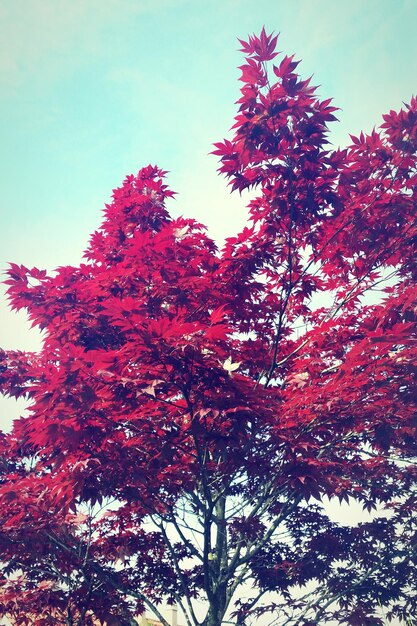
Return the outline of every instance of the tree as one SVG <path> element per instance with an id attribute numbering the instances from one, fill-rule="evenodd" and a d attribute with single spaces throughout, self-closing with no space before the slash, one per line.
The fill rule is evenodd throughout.
<path id="1" fill-rule="evenodd" d="M 249 206 L 249 224 L 220 251 L 196 220 L 171 217 L 164 204 L 173 194 L 164 183 L 165 172 L 151 165 L 126 178 L 108 206 L 79 267 L 60 267 L 52 274 L 11 263 L 7 283 L 12 309 L 26 309 L 33 324 L 43 331 L 43 349 L 38 353 L 0 352 L 0 388 L 5 395 L 30 398 L 30 413 L 0 438 L 1 547 L 0 612 L 15 624 L 132 625 L 134 616 L 149 608 L 168 626 L 158 608 L 161 601 L 180 604 L 188 626 L 219 626 L 226 616 L 242 626 L 267 612 L 278 625 L 348 624 L 358 625 L 382 624 L 377 607 L 403 619 L 417 612 L 416 494 L 417 218 L 415 197 L 417 132 L 417 99 L 398 112 L 390 111 L 379 130 L 353 138 L 349 148 L 330 150 L 326 137 L 336 109 L 296 73 L 297 61 L 285 55 L 275 66 L 277 37 L 263 31 L 243 42 L 242 88 L 233 136 L 214 146 L 232 190 L 257 190 Z M 345 526 L 333 520 L 327 501 L 358 502 L 374 515 L 367 521 Z"/>

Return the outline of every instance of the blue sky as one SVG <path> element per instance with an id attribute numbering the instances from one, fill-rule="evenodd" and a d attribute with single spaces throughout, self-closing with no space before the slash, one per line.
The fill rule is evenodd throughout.
<path id="1" fill-rule="evenodd" d="M 78 264 L 90 232 L 99 225 L 101 208 L 124 176 L 151 162 L 171 171 L 168 184 L 180 194 L 172 205 L 173 213 L 197 217 L 219 241 L 242 225 L 245 219 L 245 203 L 237 196 L 231 197 L 223 180 L 216 175 L 216 159 L 208 155 L 212 143 L 224 137 L 232 123 L 239 86 L 237 66 L 241 62 L 236 38 L 259 31 L 264 23 L 267 31 L 281 31 L 279 49 L 303 59 L 299 72 L 306 76 L 314 74 L 313 84 L 319 84 L 322 97 L 334 97 L 340 120 L 331 137 L 336 146 L 347 142 L 347 133 L 373 129 L 387 109 L 398 108 L 416 92 L 416 43 L 417 3 L 413 0 L 152 0 L 0 0 L 1 49 L 0 64 L 1 183 L 0 210 L 0 271 L 11 261 L 48 268 L 64 264 Z M 39 345 L 36 333 L 28 333 L 23 317 L 9 314 L 1 304 L 0 346 L 31 349 Z M 5 424 L 14 409 L 4 403 L 3 418 Z"/>

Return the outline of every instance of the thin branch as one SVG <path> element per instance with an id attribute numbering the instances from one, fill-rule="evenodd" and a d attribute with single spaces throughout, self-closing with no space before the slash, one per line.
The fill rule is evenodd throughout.
<path id="1" fill-rule="evenodd" d="M 118 581 L 116 575 L 103 569 L 101 565 L 90 558 L 89 564 L 92 570 L 100 577 L 106 581 L 117 591 L 124 595 L 133 597 L 142 601 L 156 616 L 163 626 L 171 626 L 165 618 L 160 612 L 155 604 L 151 601 L 141 592 L 126 587 Z M 74 549 L 66 544 L 53 534 L 46 532 L 45 534 L 49 540 L 69 554 L 76 556 Z"/>
<path id="2" fill-rule="evenodd" d="M 176 572 L 181 585 L 182 591 L 184 595 L 190 616 L 196 626 L 198 623 L 191 601 L 188 586 L 180 566 L 172 543 L 168 536 L 163 522 L 157 522 L 152 516 L 151 518 L 154 523 L 160 530 L 163 536 L 165 544 L 167 547 L 171 557 Z M 192 623 L 184 606 L 180 598 L 177 599 L 183 611 L 188 626 L 192 626 Z"/>

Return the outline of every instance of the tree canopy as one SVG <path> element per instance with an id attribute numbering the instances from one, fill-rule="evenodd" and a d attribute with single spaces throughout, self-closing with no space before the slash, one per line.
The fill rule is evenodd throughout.
<path id="1" fill-rule="evenodd" d="M 29 398 L 29 415 L 15 421 L 12 431 L 0 435 L 0 561 L 0 613 L 16 625 L 123 626 L 134 624 L 134 616 L 150 609 L 167 626 L 160 603 L 179 604 L 187 626 L 219 626 L 225 618 L 243 626 L 267 614 L 278 626 L 307 626 L 330 623 L 363 626 L 382 624 L 379 610 L 404 619 L 417 612 L 416 532 L 417 430 L 417 222 L 416 199 L 417 100 L 384 116 L 381 127 L 358 137 L 345 149 L 331 149 L 327 136 L 337 109 L 297 73 L 297 60 L 276 52 L 277 37 L 263 31 L 241 42 L 244 57 L 238 111 L 230 138 L 215 144 L 221 173 L 235 191 L 253 190 L 246 227 L 219 249 L 199 222 L 169 215 L 165 202 L 174 195 L 165 184 L 165 171 L 150 165 L 127 177 L 104 210 L 103 222 L 91 238 L 80 267 L 60 267 L 52 273 L 11 263 L 8 273 L 8 293 L 13 310 L 26 309 L 32 323 L 44 333 L 40 352 L 0 351 L 0 389 L 4 395 Z M 359 503 L 372 514 L 369 520 L 345 525 L 334 520 L 327 502 Z"/>

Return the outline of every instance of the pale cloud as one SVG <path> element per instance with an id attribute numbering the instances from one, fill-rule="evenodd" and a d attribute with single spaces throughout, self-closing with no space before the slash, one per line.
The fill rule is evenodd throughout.
<path id="1" fill-rule="evenodd" d="M 0 54 L 0 86 L 5 92 L 12 91 L 24 81 L 27 75 L 51 78 L 81 63 L 104 53 L 112 43 L 108 41 L 107 30 L 114 27 L 122 28 L 125 23 L 141 14 L 158 12 L 162 13 L 171 7 L 183 4 L 182 0 L 83 0 L 4 0 L 0 5 L 0 35 L 2 42 L 2 48 Z"/>
<path id="2" fill-rule="evenodd" d="M 0 396 L 0 430 L 7 432 L 12 428 L 13 421 L 23 416 L 26 416 L 28 401 L 23 398 L 17 400 L 8 397 Z"/>
<path id="3" fill-rule="evenodd" d="M 37 329 L 29 330 L 30 325 L 24 312 L 14 313 L 7 309 L 3 292 L 3 288 L 1 288 L 0 313 L 1 325 L 0 330 L 1 344 L 1 348 L 5 350 L 9 349 L 13 350 L 38 351 L 41 346 L 41 336 Z M 0 430 L 6 431 L 10 429 L 14 420 L 25 414 L 28 402 L 24 397 L 17 400 L 13 398 L 5 397 L 0 395 Z"/>

